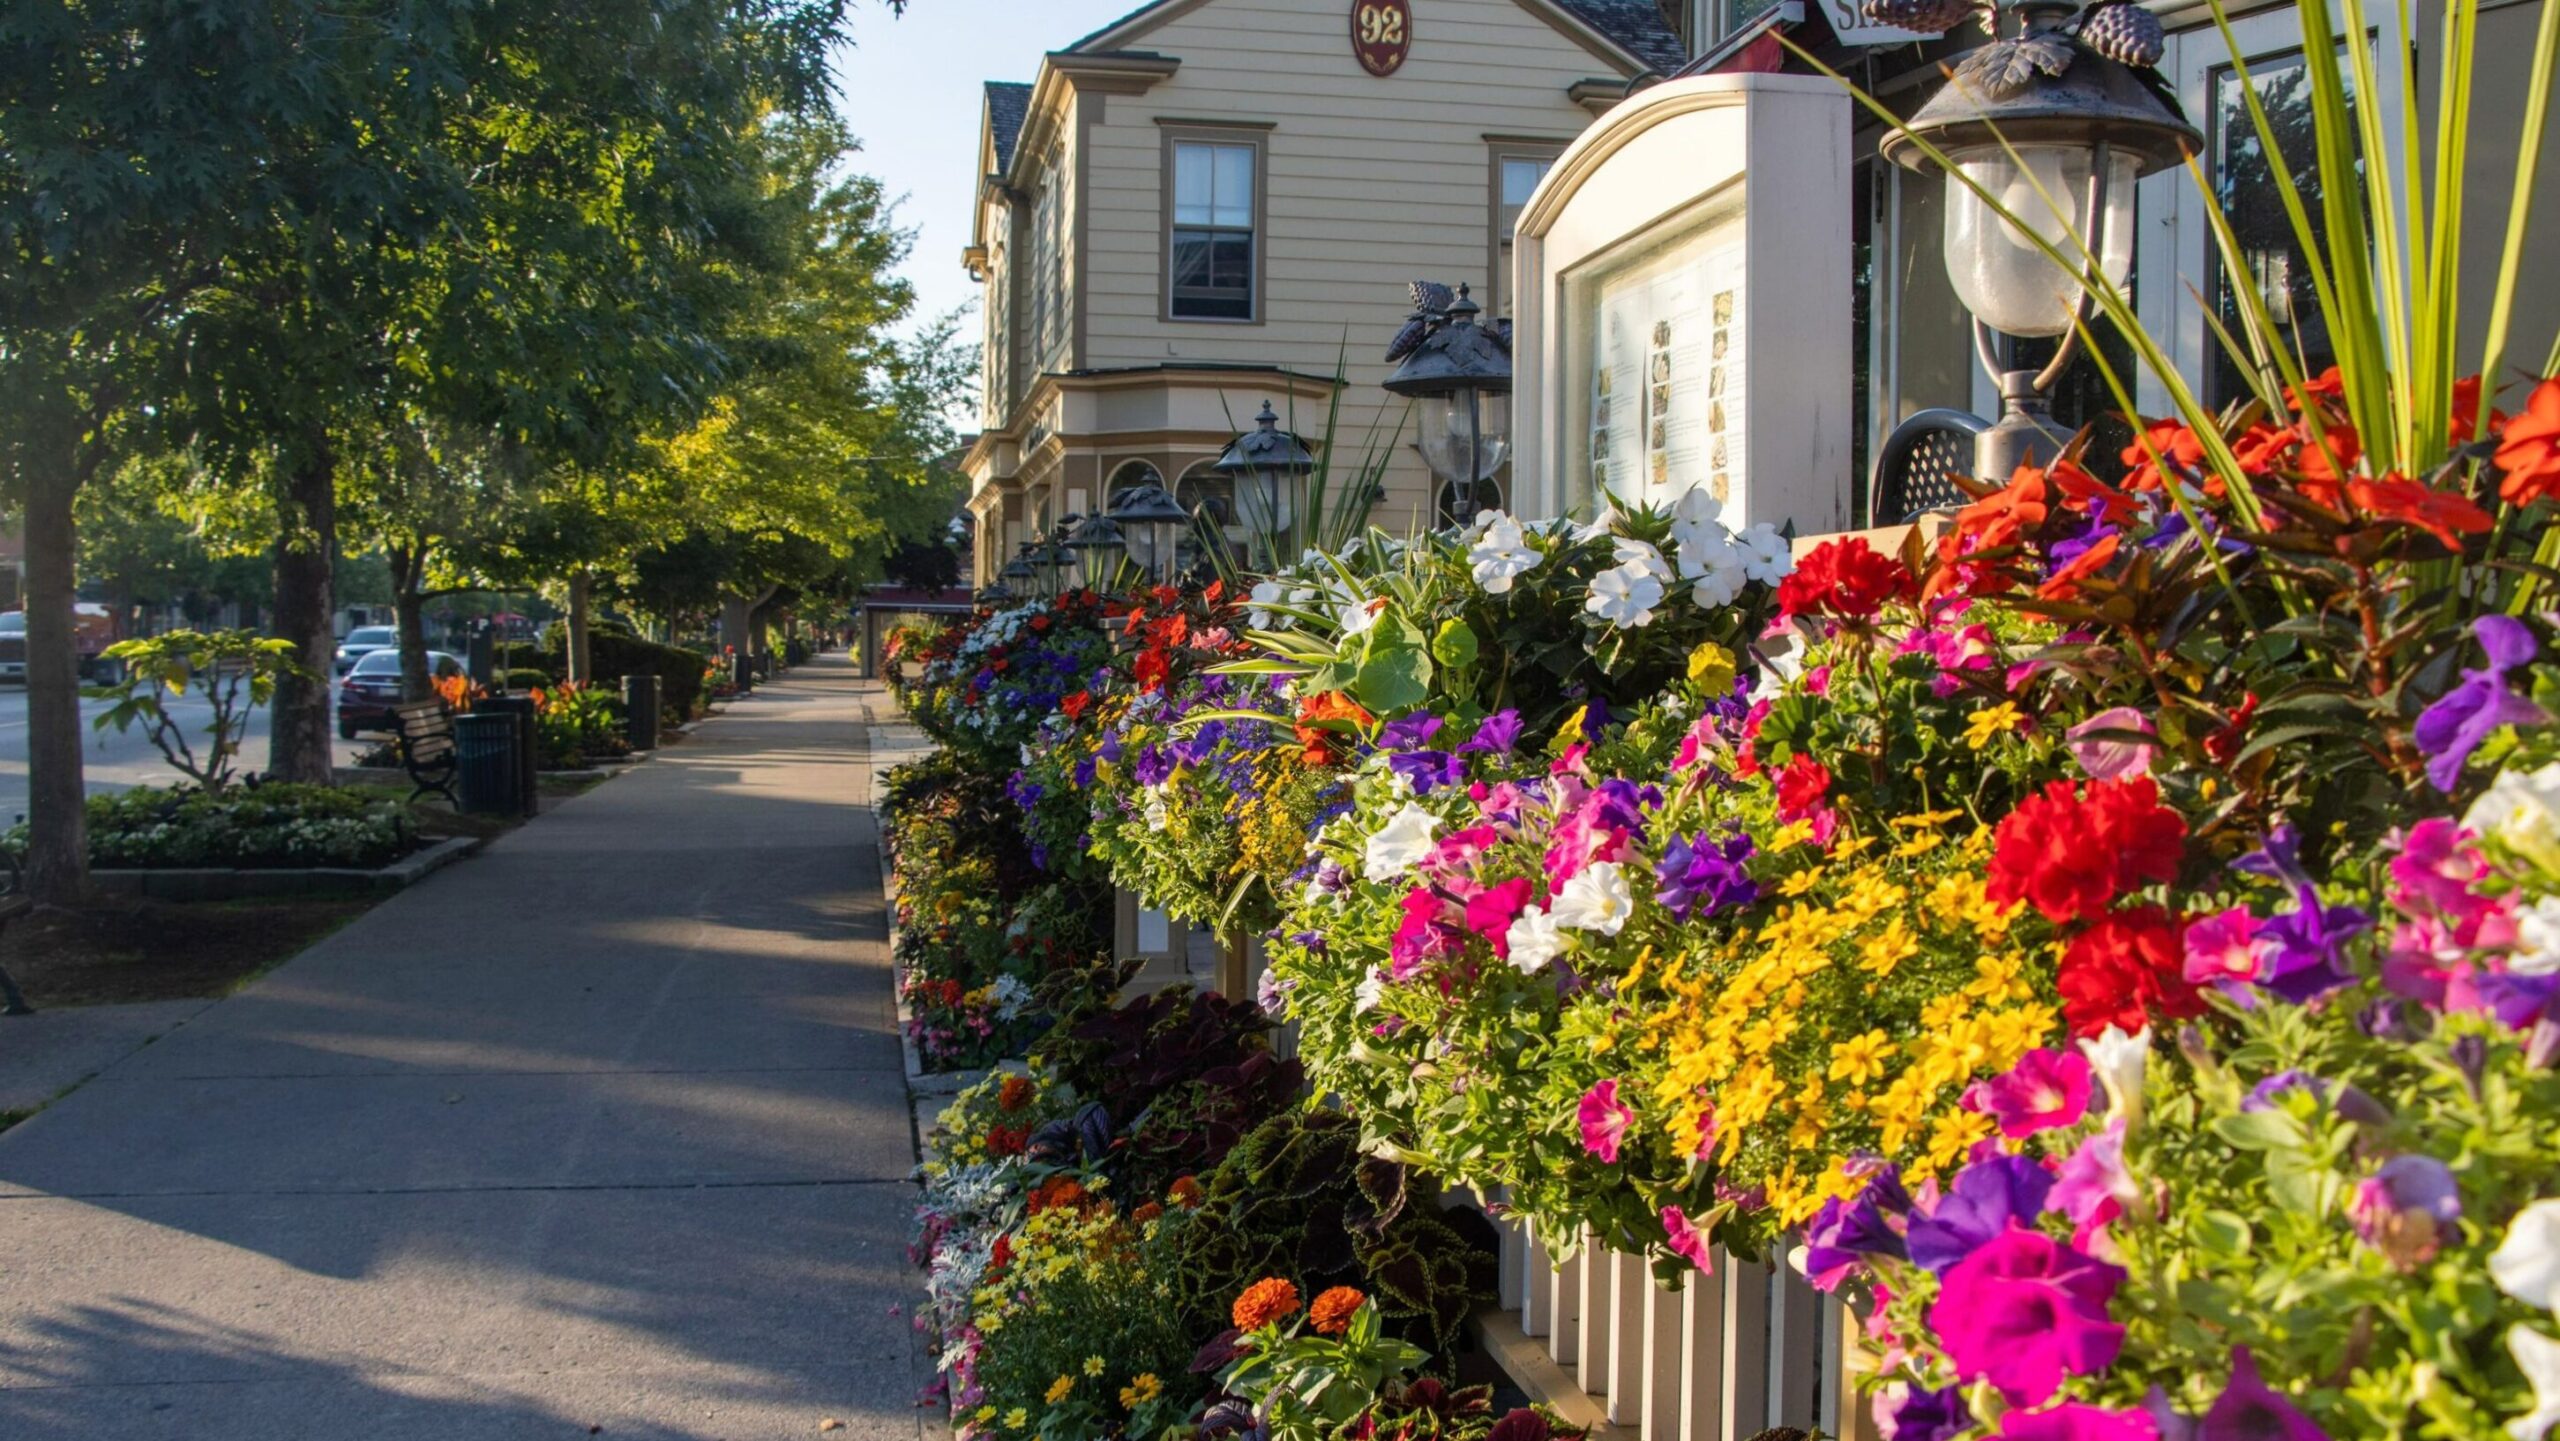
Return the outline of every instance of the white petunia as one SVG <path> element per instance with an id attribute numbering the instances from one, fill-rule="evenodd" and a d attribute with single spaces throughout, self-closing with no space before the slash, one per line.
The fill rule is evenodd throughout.
<path id="1" fill-rule="evenodd" d="M 2560 1310 L 2560 1200 L 2543 1199 L 2527 1206 L 2515 1216 L 2501 1245 L 2487 1262 L 2492 1279 L 2504 1292 L 2530 1305 L 2549 1310 Z"/>
<path id="2" fill-rule="evenodd" d="M 1515 579 L 1535 569 L 1543 561 L 1543 554 L 1529 546 L 1519 522 L 1507 514 L 1493 513 L 1482 538 L 1469 549 L 1468 558 L 1473 580 L 1489 594 L 1507 594 Z"/>
<path id="3" fill-rule="evenodd" d="M 1773 585 L 1791 575 L 1795 568 L 1792 544 L 1774 525 L 1764 522 L 1740 532 L 1736 538 L 1746 553 L 1746 570 L 1750 581 Z"/>
<path id="4" fill-rule="evenodd" d="M 1663 582 L 1639 564 L 1624 565 L 1603 571 L 1593 577 L 1586 603 L 1587 611 L 1621 627 L 1638 628 L 1650 624 L 1654 618 L 1654 609 L 1663 599 Z"/>
<path id="5" fill-rule="evenodd" d="M 1612 537 L 1614 559 L 1620 569 L 1640 569 L 1667 585 L 1677 578 L 1673 570 L 1657 548 L 1649 542 L 1625 537 Z"/>
<path id="6" fill-rule="evenodd" d="M 1383 997 L 1385 981 L 1382 973 L 1373 970 L 1364 977 L 1355 990 L 1355 1010 L 1363 1013 L 1376 1009 Z"/>
<path id="7" fill-rule="evenodd" d="M 2152 1038 L 2148 1027 L 2129 1035 L 2119 1027 L 2110 1025 L 2098 1036 L 2081 1039 L 2078 1044 L 2104 1087 L 2109 1103 L 2109 1115 L 2125 1118 L 2129 1127 L 2138 1123 L 2143 1113 L 2144 1084 Z"/>
<path id="8" fill-rule="evenodd" d="M 1585 867 L 1564 884 L 1555 897 L 1552 912 L 1556 925 L 1615 936 L 1623 927 L 1633 912 L 1633 894 L 1620 864 L 1599 861 Z"/>
<path id="9" fill-rule="evenodd" d="M 2544 897 L 2517 912 L 2518 946 L 2506 964 L 2511 972 L 2529 975 L 2549 975 L 2560 971 L 2560 897 Z"/>
<path id="10" fill-rule="evenodd" d="M 1524 974 L 1533 974 L 1547 966 L 1563 950 L 1564 938 L 1558 922 L 1541 907 L 1529 905 L 1516 916 L 1506 932 L 1507 963 Z"/>
<path id="11" fill-rule="evenodd" d="M 2560 877 L 2560 762 L 2529 773 L 2502 771 L 2462 818 L 2466 827 L 2492 838 L 2551 877 Z"/>
<path id="12" fill-rule="evenodd" d="M 2506 1429 L 2514 1441 L 2541 1441 L 2560 1421 L 2560 1342 L 2519 1323 L 2510 1328 L 2507 1337 L 2509 1351 L 2533 1388 L 2535 1404 L 2532 1412 L 2508 1422 Z"/>
<path id="13" fill-rule="evenodd" d="M 1168 829 L 1170 820 L 1169 811 L 1162 786 L 1145 787 L 1145 796 L 1142 806 L 1143 816 L 1150 832 L 1161 833 Z"/>
<path id="14" fill-rule="evenodd" d="M 1390 817 L 1385 826 L 1367 839 L 1364 856 L 1366 877 L 1372 880 L 1382 880 L 1401 873 L 1420 861 L 1433 848 L 1438 820 L 1430 811 L 1408 800 Z"/>

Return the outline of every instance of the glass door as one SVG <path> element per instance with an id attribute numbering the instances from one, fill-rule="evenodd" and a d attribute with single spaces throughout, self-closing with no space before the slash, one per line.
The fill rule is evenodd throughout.
<path id="1" fill-rule="evenodd" d="M 2316 235 L 2325 231 L 2321 199 L 2329 185 L 2363 186 L 2372 176 L 2323 176 L 2316 165 L 2309 81 L 2298 14 L 2287 6 L 2231 22 L 2246 63 L 2237 63 L 2218 30 L 2208 27 L 2173 36 L 2162 70 L 2176 86 L 2182 107 L 2205 136 L 2199 164 L 2238 244 L 2240 263 L 2226 264 L 2194 177 L 2181 167 L 2143 182 L 2144 225 L 2137 265 L 2146 276 L 2174 277 L 2174 283 L 2144 285 L 2138 304 L 2146 329 L 2166 343 L 2179 368 L 2209 405 L 2219 406 L 2248 393 L 2247 377 L 2206 322 L 2208 315 L 2238 337 L 2243 285 L 2254 291 L 2279 329 L 2279 339 L 2312 374 L 2334 359 L 2307 263 L 2282 199 L 2277 172 L 2292 177 Z M 2396 156 L 2402 144 L 2400 68 L 2387 59 L 2397 41 L 2395 8 L 2386 5 L 2369 12 L 2384 28 L 2369 30 L 2365 42 L 2374 47 L 2386 144 Z M 2165 387 L 2146 373 L 2139 388 L 2140 404 L 2153 415 L 2169 409 Z M 2251 90 L 2266 113 L 2277 146 L 2269 154 L 2247 106 Z M 2398 185 L 2400 170 L 2395 161 L 2386 182 Z M 2353 71 L 2342 64 L 2352 92 Z"/>

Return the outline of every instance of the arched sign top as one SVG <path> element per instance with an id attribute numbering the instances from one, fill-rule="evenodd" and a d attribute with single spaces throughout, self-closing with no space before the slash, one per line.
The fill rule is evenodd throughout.
<path id="1" fill-rule="evenodd" d="M 1399 70 L 1409 55 L 1412 41 L 1413 19 L 1410 0 L 1353 0 L 1349 16 L 1353 50 L 1363 68 L 1372 76 L 1387 77 Z"/>

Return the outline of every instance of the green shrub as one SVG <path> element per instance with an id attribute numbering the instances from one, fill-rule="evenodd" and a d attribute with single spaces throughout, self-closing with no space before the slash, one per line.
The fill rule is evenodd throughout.
<path id="1" fill-rule="evenodd" d="M 120 793 L 89 796 L 86 806 L 91 866 L 100 869 L 211 867 L 246 869 L 382 866 L 415 848 L 416 837 L 403 810 L 366 792 L 308 785 L 266 784 L 218 793 L 143 787 Z M 28 838 L 24 823 L 0 833 L 0 847 L 23 856 Z"/>
<path id="2" fill-rule="evenodd" d="M 512 691 L 522 691 L 549 687 L 557 683 L 557 677 L 550 670 L 525 667 L 518 667 L 504 671 L 505 687 Z"/>

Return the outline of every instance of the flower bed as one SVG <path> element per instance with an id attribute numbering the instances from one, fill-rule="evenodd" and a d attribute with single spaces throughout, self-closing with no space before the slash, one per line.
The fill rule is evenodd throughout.
<path id="1" fill-rule="evenodd" d="M 101 869 L 192 868 L 244 869 L 373 868 L 386 865 L 417 848 L 418 837 L 400 807 L 372 799 L 364 792 L 303 785 L 267 784 L 213 792 L 145 787 L 87 798 L 86 814 L 91 866 Z M 0 833 L 0 848 L 22 854 L 26 840 L 24 823 Z"/>

